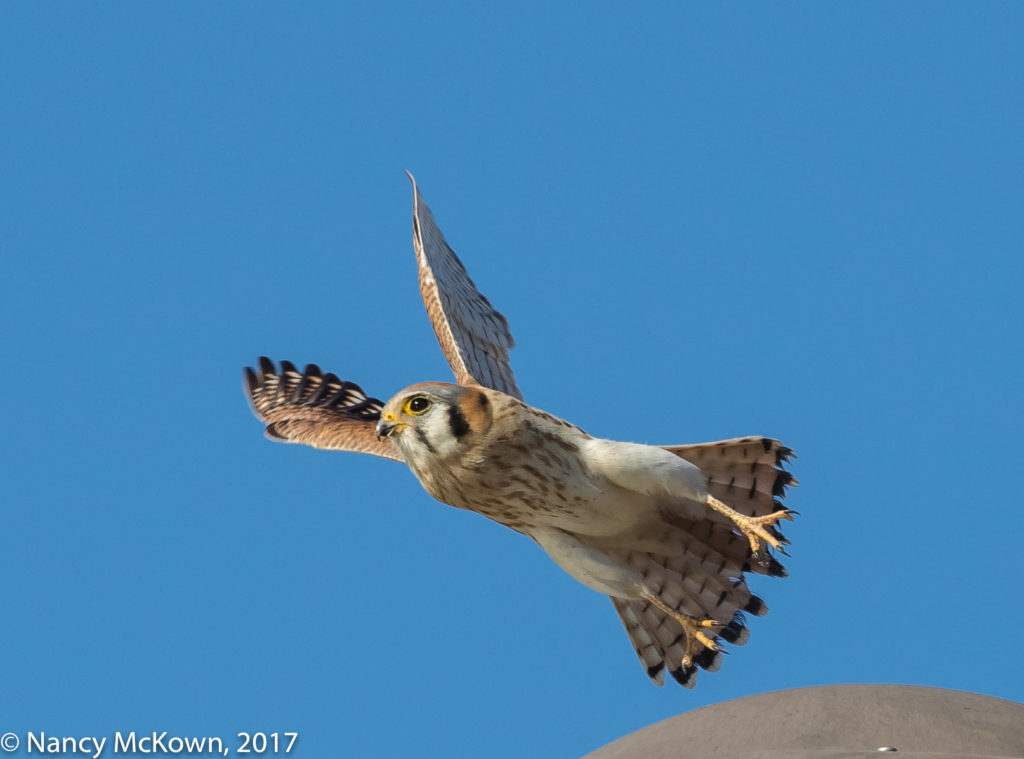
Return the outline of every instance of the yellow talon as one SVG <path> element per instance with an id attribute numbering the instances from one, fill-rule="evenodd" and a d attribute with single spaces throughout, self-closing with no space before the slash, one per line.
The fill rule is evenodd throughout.
<path id="1" fill-rule="evenodd" d="M 770 533 L 766 528 L 774 526 L 782 519 L 793 521 L 793 513 L 788 509 L 782 509 L 771 514 L 758 517 L 751 517 L 741 514 L 713 496 L 707 495 L 707 505 L 727 517 L 734 522 L 747 538 L 750 544 L 752 552 L 756 555 L 760 554 L 762 541 L 777 550 L 782 550 L 783 541 Z"/>
<path id="2" fill-rule="evenodd" d="M 723 624 L 711 618 L 698 619 L 670 607 L 653 594 L 645 593 L 643 597 L 650 603 L 676 620 L 682 627 L 686 640 L 682 665 L 686 667 L 692 666 L 693 659 L 700 651 L 701 646 L 715 651 L 722 650 L 713 637 L 722 628 Z M 710 637 L 705 630 L 711 631 Z"/>

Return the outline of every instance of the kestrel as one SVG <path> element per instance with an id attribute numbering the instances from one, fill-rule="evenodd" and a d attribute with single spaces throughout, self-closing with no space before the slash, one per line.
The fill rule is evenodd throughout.
<path id="1" fill-rule="evenodd" d="M 514 345 L 506 320 L 477 289 L 441 233 L 413 181 L 413 239 L 419 270 L 420 289 L 431 323 L 458 384 L 432 382 L 410 385 L 385 403 L 312 364 L 300 372 L 290 363 L 260 359 L 258 371 L 245 368 L 245 390 L 270 439 L 326 449 L 362 452 L 405 462 L 431 496 L 454 507 L 476 512 L 534 539 L 570 576 L 610 598 L 649 677 L 661 686 L 666 671 L 684 687 L 694 687 L 698 668 L 717 670 L 723 642 L 740 645 L 748 639 L 744 613 L 762 616 L 768 608 L 747 586 L 746 573 L 785 577 L 786 571 L 770 553 L 787 543 L 776 525 L 796 513 L 781 506 L 785 488 L 796 481 L 783 467 L 793 452 L 776 440 L 758 436 L 699 444 L 662 447 L 594 438 L 577 426 L 524 403 L 509 364 L 509 351 Z"/>

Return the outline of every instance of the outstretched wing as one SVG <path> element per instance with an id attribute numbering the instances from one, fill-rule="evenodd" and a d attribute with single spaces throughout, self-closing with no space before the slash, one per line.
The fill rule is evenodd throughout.
<path id="1" fill-rule="evenodd" d="M 301 373 L 289 361 L 281 361 L 280 373 L 269 359 L 260 357 L 258 372 L 246 366 L 244 388 L 256 415 L 267 424 L 266 433 L 268 438 L 284 442 L 299 443 L 322 449 L 351 451 L 371 454 L 399 461 L 404 460 L 389 439 L 378 440 L 374 431 L 383 403 L 379 399 L 368 397 L 357 384 L 341 380 L 332 373 L 323 374 L 317 365 L 309 364 Z"/>
<path id="2" fill-rule="evenodd" d="M 407 172 L 414 188 L 414 245 L 417 257 L 421 294 L 438 340 L 459 385 L 479 384 L 522 399 L 509 363 L 509 350 L 515 346 L 507 321 L 477 289 L 460 260 L 448 245 L 421 196 L 412 175 Z"/>

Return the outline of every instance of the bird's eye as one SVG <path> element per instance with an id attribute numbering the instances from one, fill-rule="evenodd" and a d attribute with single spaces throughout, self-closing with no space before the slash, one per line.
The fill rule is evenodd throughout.
<path id="1" fill-rule="evenodd" d="M 430 401 L 426 398 L 422 396 L 417 396 L 406 401 L 404 408 L 406 412 L 412 415 L 419 415 L 425 412 L 430 407 Z"/>

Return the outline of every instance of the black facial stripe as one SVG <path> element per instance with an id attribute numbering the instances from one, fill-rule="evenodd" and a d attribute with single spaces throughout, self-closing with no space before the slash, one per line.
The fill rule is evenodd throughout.
<path id="1" fill-rule="evenodd" d="M 417 427 L 415 428 L 415 432 L 418 438 L 423 445 L 432 453 L 436 453 L 436 452 L 423 431 L 423 430 Z"/>
<path id="2" fill-rule="evenodd" d="M 451 406 L 448 411 L 448 420 L 451 431 L 455 438 L 459 439 L 468 433 L 470 429 L 466 418 L 461 409 L 456 406 Z"/>

